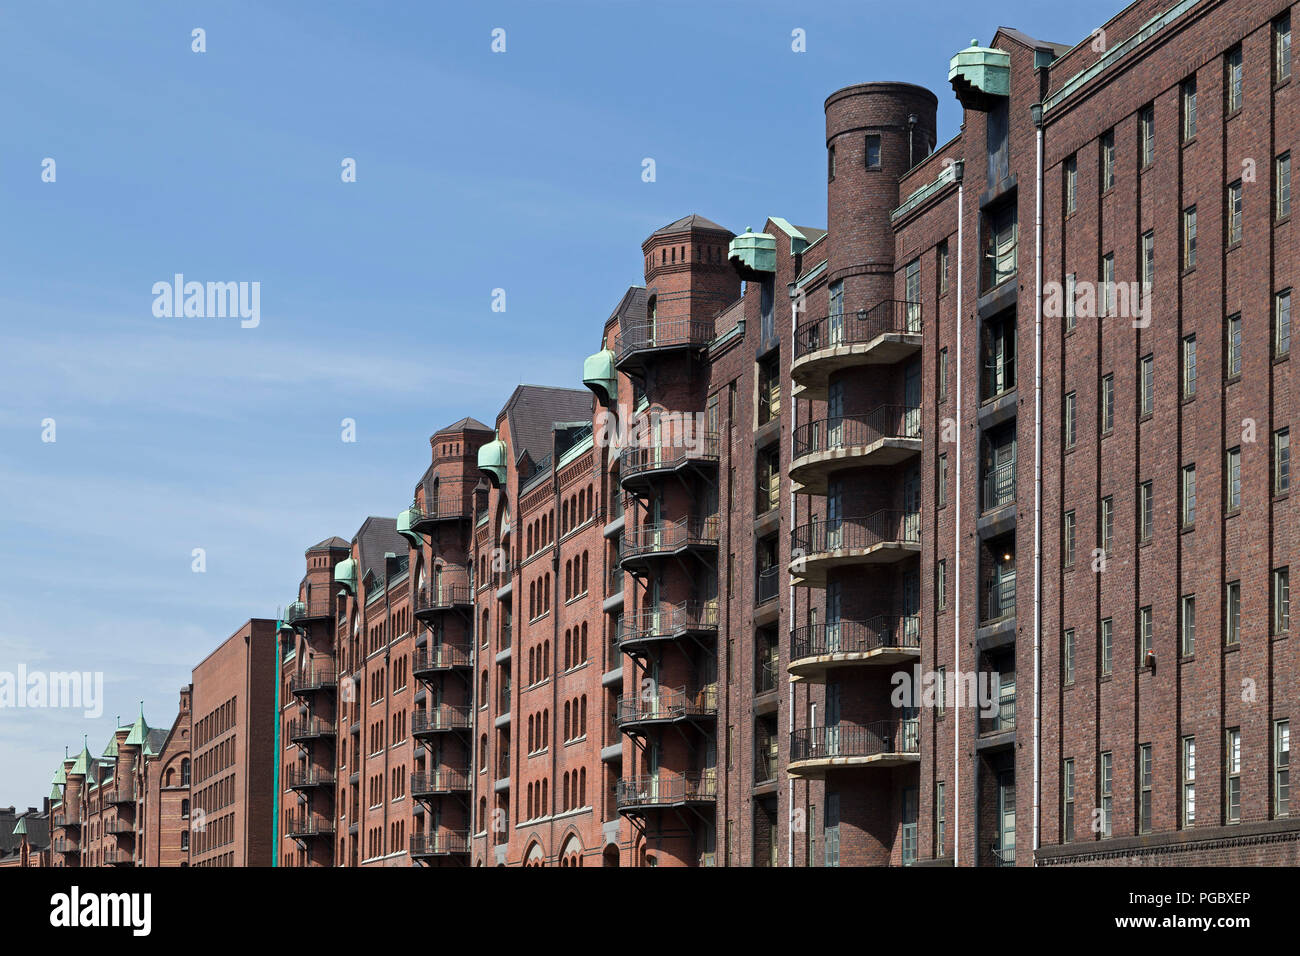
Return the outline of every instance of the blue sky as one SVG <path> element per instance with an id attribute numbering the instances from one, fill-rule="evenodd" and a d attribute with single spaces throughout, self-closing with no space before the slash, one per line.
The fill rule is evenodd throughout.
<path id="1" fill-rule="evenodd" d="M 250 616 L 272 617 L 294 594 L 307 546 L 334 533 L 349 539 L 365 516 L 401 510 L 429 459 L 428 435 L 466 413 L 490 422 L 517 383 L 579 385 L 581 363 L 626 286 L 641 282 L 639 242 L 661 224 L 695 211 L 739 231 L 777 214 L 799 224 L 825 225 L 823 98 L 836 88 L 873 79 L 918 82 L 940 95 L 939 140 L 954 136 L 961 117 L 946 82 L 947 58 L 974 36 L 987 43 L 1000 23 L 1061 43 L 1078 41 L 1121 7 L 1115 2 L 838 2 L 341 3 L 42 2 L 0 10 L 0 82 L 7 91 L 0 151 L 0 670 L 103 671 L 105 716 L 90 722 L 77 710 L 0 709 L 0 804 L 38 805 L 65 745 L 103 750 L 117 713 L 127 720 L 143 697 L 151 724 L 168 727 L 192 666 Z M 245 330 L 235 318 L 155 318 L 152 285 L 180 273 L 193 280 L 260 282 L 261 325 Z M 343 158 L 356 159 L 357 182 L 340 181 Z M 506 53 L 491 53 L 491 30 L 506 30 Z M 807 53 L 791 52 L 792 29 L 806 30 Z M 341 419 L 355 419 L 357 442 L 341 441 Z M 192 549 L 206 549 L 206 573 L 191 571 Z M 206 30 L 206 53 L 191 52 L 193 28 Z M 494 288 L 506 289 L 506 312 L 490 310 Z M 641 181 L 644 157 L 656 160 L 656 182 Z M 41 182 L 44 158 L 55 159 L 56 182 Z M 45 418 L 56 420 L 56 442 L 40 440 Z"/>

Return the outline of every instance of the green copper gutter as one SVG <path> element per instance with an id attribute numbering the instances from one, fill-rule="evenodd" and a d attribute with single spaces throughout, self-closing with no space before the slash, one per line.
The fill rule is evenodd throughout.
<path id="1" fill-rule="evenodd" d="M 282 718 L 281 709 L 282 659 L 279 632 L 286 627 L 285 621 L 281 618 L 277 622 L 273 655 L 273 665 L 275 669 L 274 722 L 272 814 L 272 854 L 271 867 L 278 867 L 281 853 L 279 826 L 282 790 L 280 782 L 281 746 L 281 732 Z"/>

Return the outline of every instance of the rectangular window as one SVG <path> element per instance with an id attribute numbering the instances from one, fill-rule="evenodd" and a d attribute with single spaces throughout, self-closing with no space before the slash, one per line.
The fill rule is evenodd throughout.
<path id="1" fill-rule="evenodd" d="M 877 169 L 881 168 L 881 136 L 876 134 L 870 134 L 866 136 L 865 145 L 865 164 L 867 169 Z"/>
<path id="2" fill-rule="evenodd" d="M 1077 431 L 1076 392 L 1069 392 L 1064 397 L 1063 420 L 1063 435 L 1065 447 L 1069 449 L 1075 447 L 1077 440 Z"/>
<path id="3" fill-rule="evenodd" d="M 949 249 L 948 242 L 945 240 L 939 243 L 937 253 L 939 277 L 939 291 L 940 295 L 946 294 L 949 290 Z"/>
<path id="4" fill-rule="evenodd" d="M 838 867 L 840 863 L 840 808 L 839 793 L 829 793 L 826 797 L 825 815 L 823 828 L 824 840 L 824 867 Z"/>
<path id="5" fill-rule="evenodd" d="M 1276 217 L 1279 221 L 1290 216 L 1291 208 L 1291 155 L 1289 151 L 1276 160 Z"/>
<path id="6" fill-rule="evenodd" d="M 1102 260 L 1102 289 L 1104 314 L 1108 316 L 1116 316 L 1116 309 L 1117 290 L 1115 283 L 1116 278 L 1114 253 L 1107 253 Z"/>
<path id="7" fill-rule="evenodd" d="M 1142 264 L 1144 289 L 1142 290 L 1144 295 L 1149 295 L 1154 284 L 1155 264 L 1155 242 L 1154 231 L 1147 231 L 1142 238 L 1143 257 Z"/>
<path id="8" fill-rule="evenodd" d="M 936 497 L 936 507 L 946 507 L 947 499 L 948 469 L 948 460 L 946 454 L 941 454 L 938 459 Z"/>
<path id="9" fill-rule="evenodd" d="M 1113 374 L 1106 374 L 1101 381 L 1101 408 L 1100 421 L 1102 434 L 1108 433 L 1113 430 L 1114 422 L 1114 379 Z"/>
<path id="10" fill-rule="evenodd" d="M 1152 165 L 1155 157 L 1155 114 L 1153 105 L 1149 105 L 1141 111 L 1140 127 L 1141 145 L 1141 164 L 1144 169 Z"/>
<path id="11" fill-rule="evenodd" d="M 1196 354 L 1196 338 L 1194 334 L 1183 338 L 1182 349 L 1182 398 L 1187 399 L 1194 397 L 1196 390 L 1197 377 Z"/>
<path id="12" fill-rule="evenodd" d="M 1074 758 L 1068 758 L 1063 761 L 1062 772 L 1062 843 L 1069 843 L 1073 841 L 1074 829 L 1075 777 Z"/>
<path id="13" fill-rule="evenodd" d="M 1272 577 L 1272 630 L 1275 635 L 1281 635 L 1289 632 L 1290 613 L 1289 600 L 1289 566 L 1273 570 Z"/>
<path id="14" fill-rule="evenodd" d="M 1184 142 L 1189 141 L 1196 136 L 1197 128 L 1197 83 L 1196 78 L 1192 77 L 1182 83 L 1181 90 L 1183 137 Z"/>
<path id="15" fill-rule="evenodd" d="M 937 699 L 937 710 L 938 716 L 943 716 L 946 712 L 946 667 L 941 666 L 936 669 L 936 674 L 938 686 Z"/>
<path id="16" fill-rule="evenodd" d="M 935 788 L 934 821 L 935 857 L 940 859 L 946 855 L 946 817 L 945 782 L 938 781 Z"/>
<path id="17" fill-rule="evenodd" d="M 1241 734 L 1239 728 L 1233 728 L 1226 731 L 1225 748 L 1225 781 L 1224 786 L 1225 808 L 1225 821 L 1231 823 L 1241 822 Z"/>
<path id="18" fill-rule="evenodd" d="M 1064 630 L 1063 639 L 1063 683 L 1068 685 L 1074 683 L 1075 659 L 1076 644 L 1075 639 L 1075 632 L 1073 628 Z"/>
<path id="19" fill-rule="evenodd" d="M 1288 289 L 1276 295 L 1275 300 L 1273 345 L 1275 357 L 1281 357 L 1289 354 L 1290 338 L 1291 303 L 1291 290 Z"/>
<path id="20" fill-rule="evenodd" d="M 1154 510 L 1153 484 L 1150 480 L 1141 484 L 1139 490 L 1139 540 L 1143 542 L 1151 541 L 1153 534 Z"/>
<path id="21" fill-rule="evenodd" d="M 1073 155 L 1067 159 L 1065 166 L 1065 209 L 1067 217 L 1077 211 L 1077 155 Z"/>
<path id="22" fill-rule="evenodd" d="M 1289 429 L 1283 429 L 1274 433 L 1273 441 L 1272 465 L 1274 494 L 1279 495 L 1289 492 L 1289 466 L 1290 462 L 1289 443 Z"/>
<path id="23" fill-rule="evenodd" d="M 1226 324 L 1227 343 L 1226 347 L 1227 377 L 1232 378 L 1240 376 L 1242 371 L 1242 318 L 1239 313 L 1228 318 Z"/>
<path id="24" fill-rule="evenodd" d="M 1187 528 L 1194 526 L 1196 518 L 1196 474 L 1195 465 L 1188 465 L 1183 468 L 1181 474 L 1181 502 L 1180 519 L 1182 527 Z"/>
<path id="25" fill-rule="evenodd" d="M 1180 619 L 1180 652 L 1183 657 L 1190 657 L 1194 655 L 1195 651 L 1195 597 L 1191 595 L 1182 597 Z"/>
<path id="26" fill-rule="evenodd" d="M 1153 786 L 1153 761 L 1152 746 L 1148 744 L 1139 745 L 1138 760 L 1138 773 L 1140 793 L 1138 812 L 1139 832 L 1146 833 L 1152 830 Z"/>
<path id="27" fill-rule="evenodd" d="M 939 350 L 937 379 L 938 385 L 938 395 L 937 400 L 940 404 L 946 402 L 948 397 L 948 350 L 946 347 Z"/>
<path id="28" fill-rule="evenodd" d="M 1153 650 L 1153 615 L 1151 605 L 1139 609 L 1138 625 L 1139 649 L 1139 664 L 1144 664 L 1147 656 Z"/>
<path id="29" fill-rule="evenodd" d="M 992 289 L 1015 276 L 1017 272 L 1017 244 L 1018 238 L 1016 210 L 1015 204 L 1005 204 L 1001 208 L 986 213 L 984 225 L 984 254 L 982 262 L 982 279 L 981 288 L 986 291 Z"/>
<path id="30" fill-rule="evenodd" d="M 1228 240 L 1228 245 L 1234 245 L 1242 241 L 1243 217 L 1243 186 L 1241 180 L 1229 185 L 1227 198 L 1229 219 Z"/>
<path id="31" fill-rule="evenodd" d="M 1231 512 L 1239 511 L 1241 504 L 1241 450 L 1240 447 L 1228 450 L 1226 457 L 1226 485 L 1225 489 L 1226 501 L 1226 511 Z"/>
<path id="32" fill-rule="evenodd" d="M 937 562 L 936 571 L 936 603 L 939 610 L 945 610 L 947 605 L 946 596 L 946 560 L 941 559 Z"/>
<path id="33" fill-rule="evenodd" d="M 1103 192 L 1115 186 L 1115 145 L 1114 130 L 1104 133 L 1101 139 L 1101 180 Z"/>
<path id="34" fill-rule="evenodd" d="M 1227 111 L 1231 113 L 1241 109 L 1243 102 L 1243 51 L 1238 47 L 1227 54 L 1226 59 L 1226 87 Z"/>
<path id="35" fill-rule="evenodd" d="M 835 149 L 835 145 L 830 145 L 827 151 L 827 169 L 828 181 L 833 181 L 835 177 L 836 162 Z"/>
<path id="36" fill-rule="evenodd" d="M 1076 291 L 1077 283 L 1075 274 L 1068 274 L 1065 279 L 1065 316 L 1067 332 L 1073 331 L 1077 326 L 1076 303 Z"/>
<path id="37" fill-rule="evenodd" d="M 1182 739 L 1181 756 L 1181 820 L 1183 828 L 1188 828 L 1194 826 L 1196 805 L 1195 800 L 1196 750 L 1194 737 L 1189 736 Z"/>
<path id="38" fill-rule="evenodd" d="M 1225 633 L 1224 637 L 1225 645 L 1230 646 L 1238 644 L 1240 639 L 1240 612 L 1241 594 L 1240 581 L 1226 584 L 1225 601 Z"/>
<path id="39" fill-rule="evenodd" d="M 1063 517 L 1063 533 L 1062 554 L 1063 566 L 1068 568 L 1074 566 L 1075 556 L 1076 522 L 1075 511 L 1066 511 Z"/>
<path id="40" fill-rule="evenodd" d="M 1101 499 L 1100 518 L 1100 546 L 1104 554 L 1109 554 L 1113 548 L 1114 526 L 1114 501 L 1112 496 L 1108 496 Z"/>
<path id="41" fill-rule="evenodd" d="M 1113 628 L 1111 618 L 1106 618 L 1100 622 L 1099 645 L 1101 675 L 1108 675 L 1112 673 L 1113 665 Z"/>
<path id="42" fill-rule="evenodd" d="M 1275 81 L 1280 83 L 1290 79 L 1291 73 L 1291 20 L 1290 15 L 1286 14 L 1274 22 L 1273 31 L 1274 65 Z"/>
<path id="43" fill-rule="evenodd" d="M 1195 205 L 1185 210 L 1183 214 L 1183 270 L 1190 270 L 1196 266 L 1197 254 L 1197 211 Z"/>
<path id="44" fill-rule="evenodd" d="M 1274 776 L 1273 792 L 1275 817 L 1289 817 L 1289 720 L 1278 720 L 1274 726 L 1273 758 Z"/>
<path id="45" fill-rule="evenodd" d="M 1112 753 L 1105 752 L 1100 755 L 1099 784 L 1100 789 L 1101 833 L 1102 838 L 1110 838 L 1112 834 L 1113 790 L 1113 764 Z"/>
<path id="46" fill-rule="evenodd" d="M 1140 364 L 1139 385 L 1140 389 L 1139 402 L 1140 414 L 1145 416 L 1154 413 L 1154 355 L 1147 355 L 1141 359 Z"/>

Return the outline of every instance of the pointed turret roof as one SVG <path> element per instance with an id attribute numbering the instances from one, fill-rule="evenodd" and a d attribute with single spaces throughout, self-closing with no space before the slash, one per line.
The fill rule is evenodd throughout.
<path id="1" fill-rule="evenodd" d="M 93 759 L 89 753 L 86 739 L 83 735 L 83 750 L 77 757 L 72 767 L 68 772 L 71 774 L 85 776 L 92 765 Z"/>
<path id="2" fill-rule="evenodd" d="M 145 720 L 143 712 L 143 702 L 141 701 L 139 715 L 124 743 L 129 746 L 138 746 L 143 748 L 148 736 L 149 728 Z"/>

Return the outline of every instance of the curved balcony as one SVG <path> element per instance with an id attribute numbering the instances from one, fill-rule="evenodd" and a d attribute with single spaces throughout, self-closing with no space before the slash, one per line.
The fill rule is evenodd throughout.
<path id="1" fill-rule="evenodd" d="M 824 679 L 827 671 L 836 668 L 869 665 L 894 665 L 920 659 L 920 623 L 918 615 L 878 616 L 866 621 L 844 621 L 834 624 L 818 624 L 796 628 L 792 638 L 788 672 L 797 677 L 816 680 Z"/>
<path id="2" fill-rule="evenodd" d="M 75 816 L 64 813 L 56 813 L 53 818 L 53 826 L 57 829 L 61 828 L 66 829 L 80 829 L 81 825 L 81 821 Z"/>
<path id="3" fill-rule="evenodd" d="M 61 838 L 54 841 L 53 846 L 54 852 L 60 854 L 75 854 L 79 853 L 80 849 L 79 841 L 74 839 Z"/>
<path id="4" fill-rule="evenodd" d="M 332 838 L 336 831 L 334 821 L 323 817 L 304 813 L 293 815 L 285 826 L 285 835 L 290 838 L 303 839 L 326 837 Z"/>
<path id="5" fill-rule="evenodd" d="M 296 674 L 290 681 L 290 693 L 297 697 L 306 697 L 322 691 L 337 689 L 338 677 L 336 670 L 332 668 L 316 668 Z"/>
<path id="6" fill-rule="evenodd" d="M 646 367 L 658 359 L 673 353 L 692 353 L 704 350 L 714 339 L 714 324 L 712 320 L 699 320 L 684 316 L 676 317 L 659 314 L 652 318 L 621 325 L 614 344 L 615 366 L 620 372 L 642 374 Z"/>
<path id="7" fill-rule="evenodd" d="M 435 531 L 439 525 L 449 522 L 468 521 L 472 516 L 471 498 L 464 495 L 456 495 L 442 494 L 428 501 L 413 501 L 408 512 L 408 517 L 410 530 L 418 534 L 429 534 Z"/>
<path id="8" fill-rule="evenodd" d="M 717 715 L 717 684 L 711 684 L 698 691 L 689 692 L 684 688 L 659 688 L 657 694 L 618 698 L 615 721 L 619 728 L 629 732 L 646 726 L 685 722 L 695 722 L 714 719 Z"/>
<path id="9" fill-rule="evenodd" d="M 794 430 L 790 478 L 800 486 L 795 489 L 804 494 L 826 494 L 829 476 L 840 470 L 859 467 L 896 465 L 921 454 L 921 409 L 899 405 L 882 405 L 867 413 L 842 416 L 809 422 Z"/>
<path id="10" fill-rule="evenodd" d="M 869 310 L 828 316 L 805 323 L 796 329 L 791 373 L 797 397 L 824 400 L 827 394 L 829 379 L 832 374 L 845 368 L 896 363 L 920 351 L 922 342 L 922 313 L 920 304 L 887 299 Z"/>
<path id="11" fill-rule="evenodd" d="M 648 645 L 690 637 L 699 638 L 716 638 L 719 620 L 718 606 L 714 601 L 705 604 L 687 603 L 676 605 L 661 605 L 658 609 L 641 611 L 624 618 L 618 644 L 620 651 L 635 653 L 645 650 Z"/>
<path id="12" fill-rule="evenodd" d="M 717 794 L 717 782 L 716 771 L 679 774 L 664 772 L 660 774 L 618 779 L 615 791 L 616 806 L 619 812 L 632 815 L 643 813 L 650 810 L 668 809 L 690 805 L 705 806 L 715 805 Z"/>
<path id="13" fill-rule="evenodd" d="M 330 722 L 317 718 L 307 718 L 290 721 L 288 733 L 290 741 L 300 744 L 317 739 L 334 737 L 336 733 L 335 726 Z"/>
<path id="14" fill-rule="evenodd" d="M 675 444 L 625 448 L 620 454 L 620 481 L 623 489 L 634 493 L 647 491 L 662 477 L 690 472 L 715 472 L 720 458 L 720 441 L 717 433 L 702 433 L 694 436 L 692 440 Z"/>
<path id="15" fill-rule="evenodd" d="M 443 704 L 424 711 L 416 711 L 411 718 L 411 733 L 418 738 L 428 738 L 440 733 L 469 730 L 472 725 L 472 715 L 469 707 Z"/>
<path id="16" fill-rule="evenodd" d="M 331 787 L 335 781 L 335 776 L 332 771 L 316 767 L 295 767 L 289 769 L 286 778 L 287 788 L 297 791 L 302 791 L 320 787 Z"/>
<path id="17" fill-rule="evenodd" d="M 410 838 L 410 853 L 413 859 L 419 859 L 443 856 L 464 855 L 469 853 L 469 831 L 458 831 L 444 830 L 436 833 L 413 834 Z"/>
<path id="18" fill-rule="evenodd" d="M 447 794 L 468 792 L 471 788 L 468 773 L 464 770 L 436 770 L 431 772 L 421 773 L 412 773 L 410 780 L 410 790 L 415 799 L 424 799 Z"/>
<path id="19" fill-rule="evenodd" d="M 693 553 L 703 553 L 716 550 L 718 546 L 720 523 L 718 516 L 702 519 L 690 518 L 672 522 L 665 521 L 640 525 L 624 533 L 620 554 L 620 562 L 623 568 L 634 573 L 645 570 L 653 560 Z"/>
<path id="20" fill-rule="evenodd" d="M 334 615 L 333 597 L 328 593 L 310 595 L 307 601 L 296 601 L 290 604 L 285 610 L 283 619 L 286 624 L 300 626 L 322 621 L 332 620 Z"/>
<path id="21" fill-rule="evenodd" d="M 423 620 L 448 611 L 470 609 L 473 604 L 473 591 L 466 571 L 452 574 L 442 573 L 439 581 L 417 588 L 415 593 L 414 618 Z"/>
<path id="22" fill-rule="evenodd" d="M 135 827 L 133 823 L 120 819 L 115 819 L 107 822 L 104 826 L 105 833 L 117 836 L 133 836 L 135 832 Z"/>
<path id="23" fill-rule="evenodd" d="M 134 804 L 138 798 L 138 793 L 134 782 L 124 782 L 102 797 L 105 804 L 111 805 Z"/>
<path id="24" fill-rule="evenodd" d="M 864 725 L 821 726 L 794 730 L 791 735 L 789 775 L 801 777 L 822 777 L 829 771 L 872 767 L 887 768 L 919 763 L 919 718 L 872 722 Z"/>
<path id="25" fill-rule="evenodd" d="M 824 586 L 827 572 L 833 568 L 850 565 L 877 565 L 893 563 L 917 555 L 920 549 L 920 518 L 918 512 L 883 510 L 866 517 L 854 517 L 816 521 L 796 528 L 792 534 L 792 560 L 789 567 L 794 583 L 809 586 Z"/>
<path id="26" fill-rule="evenodd" d="M 457 645 L 440 643 L 429 647 L 422 648 L 414 655 L 412 673 L 418 679 L 428 680 L 440 673 L 458 669 L 469 669 L 473 667 L 471 652 L 469 648 Z"/>
<path id="27" fill-rule="evenodd" d="M 131 867 L 135 866 L 134 854 L 118 849 L 107 849 L 104 854 L 104 865 L 124 867 Z"/>

